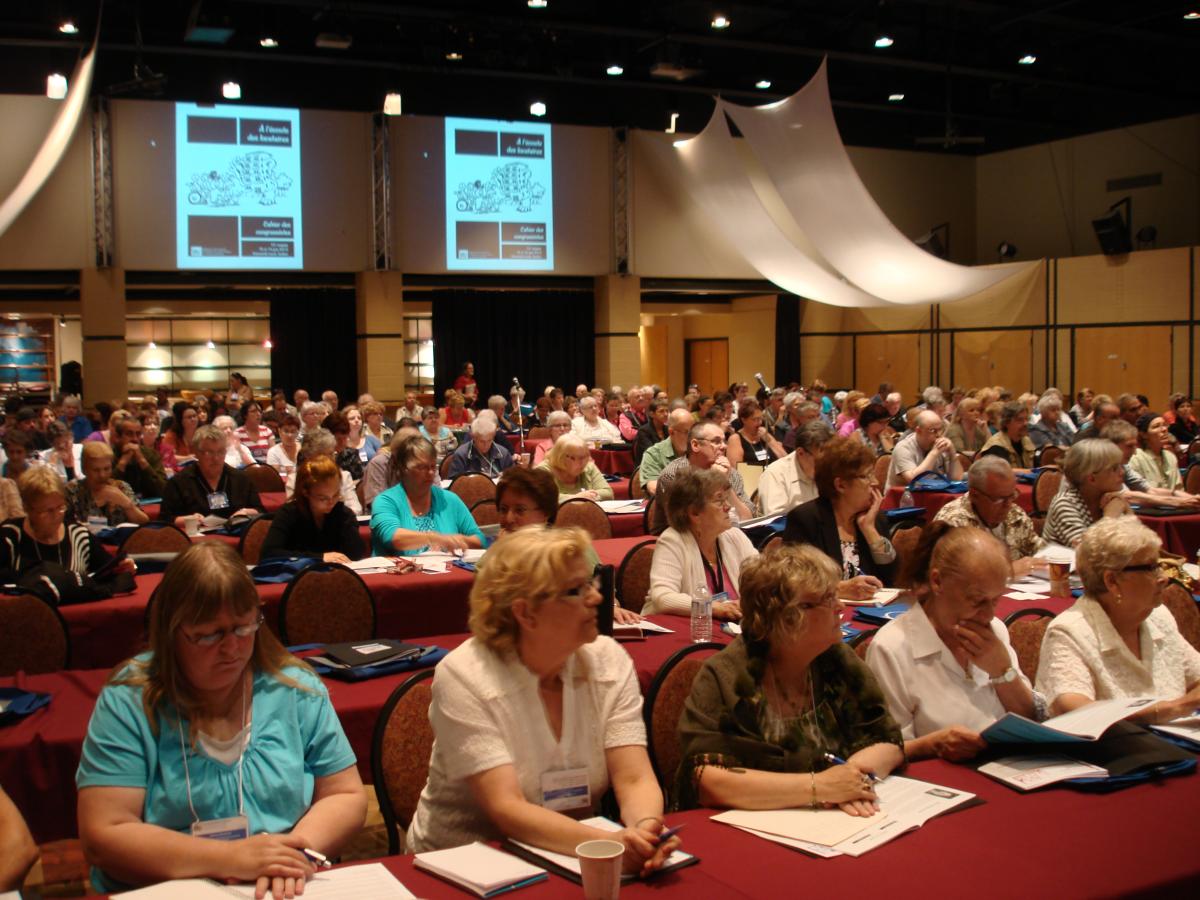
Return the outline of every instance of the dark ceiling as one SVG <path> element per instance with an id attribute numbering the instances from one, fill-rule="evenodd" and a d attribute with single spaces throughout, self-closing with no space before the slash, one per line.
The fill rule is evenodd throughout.
<path id="1" fill-rule="evenodd" d="M 219 102 L 222 81 L 239 81 L 243 103 L 357 110 L 378 109 L 387 90 L 402 92 L 405 114 L 528 118 L 531 101 L 544 101 L 548 122 L 664 129 L 674 111 L 681 131 L 697 131 L 709 119 L 714 93 L 745 104 L 779 99 L 801 87 L 827 55 L 835 113 L 847 145 L 943 150 L 949 132 L 954 152 L 988 152 L 1200 111 L 1200 18 L 1184 18 L 1200 1 L 1064 0 L 812 0 L 721 3 L 657 0 L 548 0 L 545 9 L 530 9 L 526 0 L 432 0 L 426 4 L 313 0 L 141 0 L 107 0 L 103 12 L 95 92 L 113 96 Z M 98 2 L 0 3 L 0 93 L 41 93 L 51 71 L 68 72 L 97 25 Z M 652 67 L 665 65 L 694 71 L 682 82 L 652 76 Z M 351 39 L 347 49 L 316 48 L 320 33 Z M 57 25 L 70 18 L 80 34 L 60 35 Z M 224 42 L 196 38 L 224 29 L 231 32 Z M 709 26 L 717 13 L 731 20 L 723 31 Z M 881 33 L 895 40 L 886 50 L 874 47 Z M 605 74 L 613 62 L 625 69 L 620 77 Z M 280 43 L 275 49 L 259 46 L 267 35 Z M 1017 63 L 1025 53 L 1037 56 L 1032 66 Z"/>

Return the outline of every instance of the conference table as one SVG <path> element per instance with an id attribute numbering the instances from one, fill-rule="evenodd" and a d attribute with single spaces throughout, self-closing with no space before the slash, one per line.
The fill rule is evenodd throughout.
<path id="1" fill-rule="evenodd" d="M 1200 543 L 1200 514 L 1188 513 L 1184 514 L 1161 516 L 1139 515 L 1139 520 L 1159 535 L 1165 550 L 1184 557 L 1190 562 L 1196 562 Z"/>

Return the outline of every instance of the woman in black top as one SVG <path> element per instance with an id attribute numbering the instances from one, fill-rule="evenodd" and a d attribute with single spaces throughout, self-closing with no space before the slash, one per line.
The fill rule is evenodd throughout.
<path id="1" fill-rule="evenodd" d="M 293 497 L 276 513 L 262 547 L 261 558 L 306 556 L 322 558 L 325 562 L 345 563 L 365 557 L 365 550 L 359 531 L 356 515 L 340 501 L 341 472 L 338 466 L 327 455 L 317 455 L 305 460 L 298 466 Z"/>
<path id="2" fill-rule="evenodd" d="M 739 429 L 728 438 L 726 454 L 732 467 L 742 462 L 764 467 L 786 455 L 786 450 L 763 425 L 763 414 L 757 402 L 751 398 L 743 401 L 739 411 Z"/>

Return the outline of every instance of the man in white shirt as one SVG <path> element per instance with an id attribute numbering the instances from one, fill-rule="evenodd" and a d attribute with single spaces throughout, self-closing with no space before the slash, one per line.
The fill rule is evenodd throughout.
<path id="1" fill-rule="evenodd" d="M 926 408 L 917 415 L 912 433 L 901 439 L 894 447 L 888 475 L 888 485 L 906 485 L 919 476 L 928 472 L 935 472 L 950 480 L 960 480 L 963 476 L 963 470 L 952 443 L 945 436 L 945 423 L 936 412 Z"/>
<path id="2" fill-rule="evenodd" d="M 572 431 L 584 441 L 593 441 L 599 443 L 619 443 L 623 439 L 620 430 L 606 419 L 600 416 L 600 405 L 594 397 L 588 395 L 579 400 L 580 416 L 572 420 Z"/>
<path id="3" fill-rule="evenodd" d="M 796 431 L 796 450 L 767 466 L 759 480 L 758 489 L 759 512 L 763 515 L 773 515 L 786 513 L 796 506 L 814 499 L 819 495 L 813 478 L 815 459 L 820 447 L 833 436 L 833 431 L 825 421 L 816 420 L 809 422 Z"/>

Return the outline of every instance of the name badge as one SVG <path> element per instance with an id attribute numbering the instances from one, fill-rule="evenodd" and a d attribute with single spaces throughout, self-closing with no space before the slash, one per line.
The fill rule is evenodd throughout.
<path id="1" fill-rule="evenodd" d="M 711 600 L 715 603 L 720 602 L 725 602 L 730 600 L 728 592 L 723 591 L 718 593 L 711 596 Z"/>
<path id="2" fill-rule="evenodd" d="M 364 445 L 364 447 L 359 449 L 358 452 L 361 463 L 367 463 L 368 459 L 367 452 Z"/>
<path id="3" fill-rule="evenodd" d="M 225 492 L 217 491 L 207 494 L 207 500 L 210 510 L 224 509 L 229 507 L 229 501 Z"/>
<path id="4" fill-rule="evenodd" d="M 585 767 L 546 772 L 541 777 L 542 799 L 543 808 L 561 812 L 577 810 L 591 809 L 590 791 L 588 780 L 588 771 Z"/>
<path id="5" fill-rule="evenodd" d="M 249 827 L 248 818 L 242 814 L 226 818 L 194 822 L 191 826 L 191 832 L 192 836 L 225 841 L 241 840 L 249 837 Z"/>
<path id="6" fill-rule="evenodd" d="M 758 461 L 764 462 L 768 460 L 769 456 L 769 452 L 767 448 L 764 447 L 755 449 L 755 456 Z"/>

